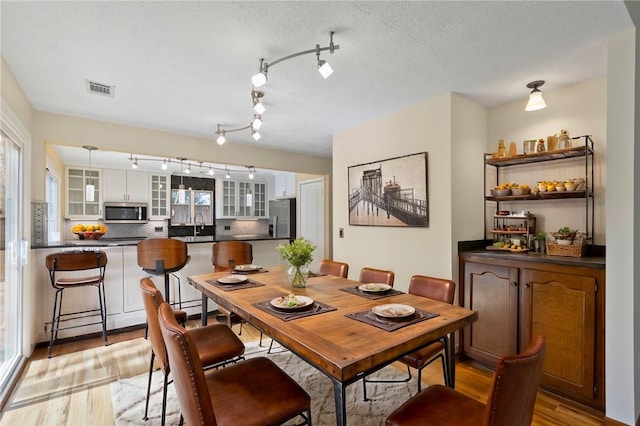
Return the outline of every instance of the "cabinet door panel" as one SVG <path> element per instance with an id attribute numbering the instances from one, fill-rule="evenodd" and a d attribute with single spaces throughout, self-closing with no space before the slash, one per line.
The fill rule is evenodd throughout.
<path id="1" fill-rule="evenodd" d="M 541 384 L 573 394 L 589 398 L 593 397 L 595 366 L 595 295 L 596 281 L 595 277 L 522 269 L 521 281 L 523 285 L 521 296 L 521 325 L 520 350 L 524 349 L 533 335 L 542 334 L 546 339 L 546 350 Z"/>
<path id="2" fill-rule="evenodd" d="M 465 280 L 465 287 L 464 306 L 478 312 L 479 319 L 464 330 L 464 351 L 474 358 L 492 364 L 497 363 L 500 356 L 517 353 L 518 272 L 517 268 L 512 268 L 466 262 L 464 268 Z"/>

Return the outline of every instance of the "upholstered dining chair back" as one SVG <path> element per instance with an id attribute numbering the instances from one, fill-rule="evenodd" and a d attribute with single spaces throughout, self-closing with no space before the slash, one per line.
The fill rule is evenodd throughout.
<path id="1" fill-rule="evenodd" d="M 199 358 L 195 344 L 191 338 L 177 322 L 169 305 L 164 302 L 159 309 L 159 322 L 161 330 L 167 349 L 168 356 L 172 366 L 172 373 L 174 380 L 175 391 L 178 399 L 182 414 L 187 425 L 216 425 L 216 422 L 204 373 L 202 364 Z"/>
<path id="2" fill-rule="evenodd" d="M 341 277 L 346 279 L 348 275 L 349 265 L 346 263 L 325 259 L 320 262 L 319 269 L 319 273 L 331 275 Z"/>
<path id="3" fill-rule="evenodd" d="M 453 304 L 455 293 L 455 282 L 451 280 L 421 275 L 415 275 L 411 278 L 408 292 L 411 294 L 417 295 L 440 301 L 449 304 Z"/>
<path id="4" fill-rule="evenodd" d="M 170 371 L 166 347 L 162 335 L 158 318 L 159 308 L 161 304 L 165 302 L 161 293 L 150 278 L 143 278 L 140 282 L 145 311 L 147 317 L 148 331 L 148 335 L 152 348 L 153 352 L 158 363 L 165 375 Z"/>
<path id="5" fill-rule="evenodd" d="M 185 266 L 189 259 L 187 245 L 185 242 L 176 239 L 166 238 L 154 238 L 140 241 L 137 245 L 137 260 L 138 264 L 145 272 L 156 275 L 162 275 L 180 270 Z"/>
<path id="6" fill-rule="evenodd" d="M 502 426 L 531 425 L 537 392 L 543 366 L 545 347 L 545 338 L 539 335 L 534 338 L 524 352 L 518 355 L 502 357 L 499 361 L 494 374 L 491 391 L 487 399 L 487 406 L 485 412 L 485 425 Z"/>
<path id="7" fill-rule="evenodd" d="M 236 265 L 245 264 L 251 264 L 253 260 L 252 244 L 242 241 L 221 241 L 213 244 L 212 255 L 212 259 L 211 259 L 215 272 L 224 271 L 229 269 L 229 261 L 233 260 Z"/>
<path id="8" fill-rule="evenodd" d="M 395 275 L 393 271 L 387 270 L 378 269 L 367 267 L 362 268 L 359 281 L 362 283 L 384 283 L 393 286 L 394 282 L 394 277 Z"/>

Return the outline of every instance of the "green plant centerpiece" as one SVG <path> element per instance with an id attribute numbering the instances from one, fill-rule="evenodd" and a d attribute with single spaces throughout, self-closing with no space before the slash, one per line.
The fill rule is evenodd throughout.
<path id="1" fill-rule="evenodd" d="M 537 232 L 535 236 L 535 240 L 541 241 L 545 241 L 546 239 L 547 233 L 543 231 L 539 231 L 541 232 Z"/>
<path id="2" fill-rule="evenodd" d="M 313 260 L 313 253 L 316 247 L 312 242 L 303 238 L 298 238 L 286 246 L 282 244 L 276 248 L 284 260 L 288 263 L 287 274 L 289 284 L 293 287 L 306 287 L 309 270 L 308 266 Z"/>

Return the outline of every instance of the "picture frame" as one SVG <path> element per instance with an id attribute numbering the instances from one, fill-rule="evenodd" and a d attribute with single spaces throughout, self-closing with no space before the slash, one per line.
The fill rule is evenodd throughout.
<path id="1" fill-rule="evenodd" d="M 357 226 L 425 227 L 429 227 L 428 184 L 428 172 L 427 151 L 352 166 L 348 166 L 348 202 L 349 224 Z"/>

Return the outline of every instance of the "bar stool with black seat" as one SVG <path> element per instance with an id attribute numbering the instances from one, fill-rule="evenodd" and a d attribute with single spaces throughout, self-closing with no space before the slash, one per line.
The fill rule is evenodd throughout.
<path id="1" fill-rule="evenodd" d="M 178 325 L 169 305 L 165 303 L 160 306 L 159 320 L 171 367 L 175 390 L 182 414 L 187 425 L 232 425 L 255 426 L 283 424 L 290 419 L 302 417 L 303 422 L 297 425 L 311 425 L 311 399 L 305 390 L 268 358 L 262 357 L 252 358 L 209 373 L 205 376 L 197 351 L 191 330 L 186 330 Z"/>
<path id="2" fill-rule="evenodd" d="M 480 425 L 503 426 L 527 426 L 531 425 L 539 383 L 542 372 L 545 349 L 545 340 L 543 336 L 536 336 L 522 354 L 502 357 L 498 363 L 493 378 L 491 389 L 485 403 L 445 386 L 433 384 L 410 399 L 392 413 L 385 421 L 385 426 L 448 426 L 475 426 Z"/>
<path id="3" fill-rule="evenodd" d="M 186 242 L 175 239 L 167 238 L 154 238 L 140 241 L 137 245 L 137 262 L 144 272 L 154 275 L 164 277 L 164 297 L 166 301 L 170 301 L 170 275 L 184 268 L 190 259 Z M 181 304 L 180 296 L 177 303 Z"/>
<path id="4" fill-rule="evenodd" d="M 199 328 L 195 328 L 190 331 L 201 363 L 204 369 L 219 367 L 231 362 L 236 362 L 244 358 L 245 347 L 241 340 L 226 326 L 221 324 L 215 324 Z M 171 370 L 164 341 L 158 320 L 159 307 L 165 302 L 161 294 L 150 278 L 143 278 L 140 283 L 145 310 L 149 327 L 149 337 L 152 349 L 149 370 L 149 375 L 144 420 L 148 420 L 148 411 L 151 382 L 155 358 L 164 374 L 163 389 L 163 396 L 161 416 L 161 425 L 165 425 L 166 404 L 168 377 Z M 175 320 L 183 327 L 186 319 L 183 311 L 172 310 Z"/>
<path id="5" fill-rule="evenodd" d="M 234 265 L 251 264 L 253 260 L 252 244 L 242 241 L 221 241 L 213 244 L 211 261 L 215 272 L 229 271 L 236 266 Z M 231 328 L 233 324 L 240 324 L 240 329 L 238 334 L 242 335 L 242 326 L 243 320 L 235 314 L 222 306 L 218 306 L 218 310 L 222 316 L 226 317 L 227 325 Z"/>
<path id="6" fill-rule="evenodd" d="M 396 380 L 363 379 L 364 393 L 364 400 L 367 401 L 366 382 L 381 383 L 386 383 L 407 382 L 412 379 L 411 368 L 415 368 L 418 372 L 417 376 L 418 386 L 417 392 L 419 393 L 422 389 L 421 385 L 422 369 L 426 367 L 439 358 L 442 362 L 444 382 L 447 387 L 453 388 L 453 379 L 449 370 L 449 360 L 454 354 L 449 353 L 450 349 L 449 341 L 450 337 L 448 335 L 435 341 L 423 348 L 401 357 L 398 361 L 407 366 L 408 377 L 404 379 Z M 415 275 L 411 277 L 408 293 L 432 299 L 449 304 L 453 304 L 455 293 L 455 282 L 451 280 L 421 275 Z"/>
<path id="7" fill-rule="evenodd" d="M 335 261 L 333 260 L 325 259 L 320 262 L 319 269 L 319 273 L 324 274 L 347 278 L 348 274 L 349 266 L 347 263 Z"/>
<path id="8" fill-rule="evenodd" d="M 68 251 L 54 253 L 47 256 L 45 260 L 46 266 L 49 272 L 51 284 L 55 291 L 55 295 L 52 318 L 50 340 L 48 350 L 48 357 L 51 357 L 51 350 L 58 337 L 58 331 L 98 324 L 102 324 L 102 333 L 105 345 L 108 345 L 106 324 L 107 312 L 104 279 L 106 267 L 108 260 L 105 251 Z M 73 312 L 62 313 L 63 294 L 65 290 L 83 287 L 96 287 L 98 294 L 99 308 Z M 60 328 L 60 322 L 75 320 L 88 317 L 97 316 L 99 311 L 100 321 Z"/>
<path id="9" fill-rule="evenodd" d="M 361 269 L 359 281 L 362 283 L 383 283 L 388 285 L 393 286 L 394 280 L 395 275 L 393 271 L 373 268 L 369 267 L 365 267 Z"/>

